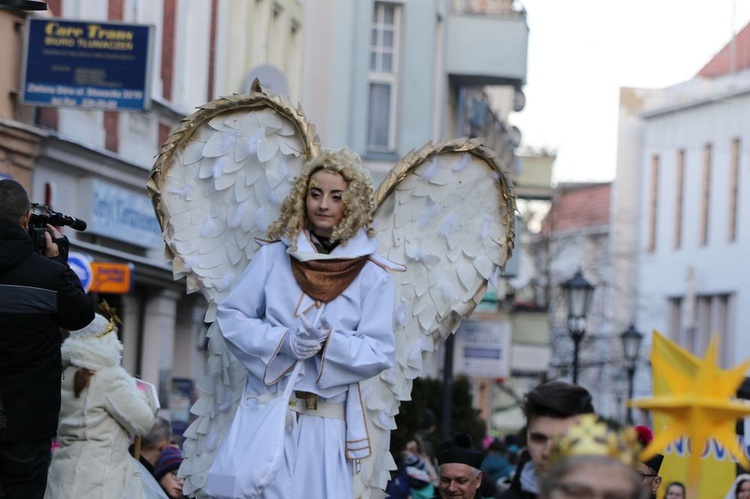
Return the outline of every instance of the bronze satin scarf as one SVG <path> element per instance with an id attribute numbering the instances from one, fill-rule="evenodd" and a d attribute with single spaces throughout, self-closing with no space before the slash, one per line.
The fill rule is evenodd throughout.
<path id="1" fill-rule="evenodd" d="M 302 262 L 290 257 L 293 274 L 298 284 L 307 295 L 320 302 L 328 303 L 338 296 L 352 283 L 368 260 L 370 256 L 363 256 L 358 258 L 348 259 L 313 260 Z"/>

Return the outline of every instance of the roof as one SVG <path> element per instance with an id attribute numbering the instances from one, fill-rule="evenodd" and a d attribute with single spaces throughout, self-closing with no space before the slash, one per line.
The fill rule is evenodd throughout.
<path id="1" fill-rule="evenodd" d="M 560 187 L 557 195 L 547 215 L 542 223 L 541 234 L 547 234 L 555 232 L 576 230 L 605 225 L 609 224 L 610 214 L 611 182 L 606 183 L 586 184 Z"/>
<path id="2" fill-rule="evenodd" d="M 750 23 L 749 23 L 737 34 L 698 72 L 698 76 L 713 78 L 750 68 Z M 733 50 L 734 52 L 734 65 L 731 64 Z"/>

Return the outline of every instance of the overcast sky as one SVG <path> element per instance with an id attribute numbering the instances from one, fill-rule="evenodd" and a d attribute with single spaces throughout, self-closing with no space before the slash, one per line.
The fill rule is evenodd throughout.
<path id="1" fill-rule="evenodd" d="M 525 88 L 526 106 L 521 113 L 512 114 L 510 120 L 522 130 L 522 145 L 554 149 L 558 151 L 554 174 L 556 181 L 606 181 L 614 179 L 619 87 L 663 88 L 690 79 L 738 32 L 750 21 L 750 0 L 580 0 L 573 2 L 558 0 L 520 0 L 526 9 L 529 34 L 528 76 Z"/>

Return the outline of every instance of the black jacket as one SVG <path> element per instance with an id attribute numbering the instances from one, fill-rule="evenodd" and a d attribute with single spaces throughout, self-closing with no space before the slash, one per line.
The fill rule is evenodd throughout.
<path id="1" fill-rule="evenodd" d="M 60 327 L 72 330 L 83 328 L 93 320 L 95 312 L 94 302 L 85 293 L 76 274 L 66 265 L 35 252 L 33 240 L 20 225 L 0 219 L 0 442 L 36 441 L 52 437 L 56 434 L 60 407 L 61 357 L 60 351 L 61 339 Z"/>
<path id="2" fill-rule="evenodd" d="M 527 491 L 523 491 L 521 486 L 520 479 L 521 473 L 524 467 L 531 459 L 528 452 L 523 452 L 520 456 L 518 465 L 509 489 L 500 494 L 500 499 L 536 499 L 537 495 Z"/>

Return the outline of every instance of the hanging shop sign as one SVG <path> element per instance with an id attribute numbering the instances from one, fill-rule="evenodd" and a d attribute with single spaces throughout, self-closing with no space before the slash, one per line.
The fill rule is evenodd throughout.
<path id="1" fill-rule="evenodd" d="M 132 289 L 133 281 L 133 264 L 129 263 L 99 262 L 95 261 L 90 263 L 92 275 L 89 291 L 93 292 L 115 294 L 126 294 Z"/>
<path id="2" fill-rule="evenodd" d="M 29 18 L 27 22 L 27 33 L 23 63 L 21 93 L 22 103 L 27 105 L 73 107 L 118 111 L 141 111 L 150 108 L 150 92 L 149 88 L 153 37 L 153 26 L 118 23 L 86 22 L 49 18 Z"/>

